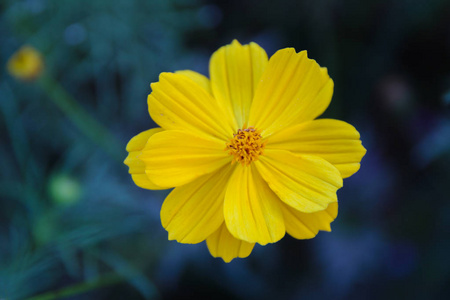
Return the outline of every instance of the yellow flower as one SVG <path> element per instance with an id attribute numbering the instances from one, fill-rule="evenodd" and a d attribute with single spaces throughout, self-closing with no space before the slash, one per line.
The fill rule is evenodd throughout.
<path id="1" fill-rule="evenodd" d="M 37 78 L 41 73 L 44 67 L 43 59 L 40 53 L 34 48 L 30 46 L 24 46 L 14 53 L 7 63 L 7 69 L 10 74 L 20 80 L 27 81 L 31 81 Z"/>
<path id="2" fill-rule="evenodd" d="M 194 71 L 182 71 L 160 74 L 159 82 L 151 84 L 152 92 L 148 97 L 149 116 L 161 127 L 145 131 L 132 138 L 127 146 L 128 155 L 125 162 L 134 181 L 140 187 L 150 189 L 165 189 L 175 187 L 165 200 L 161 209 L 162 226 L 168 231 L 170 240 L 192 244 L 206 241 L 210 253 L 228 262 L 237 257 L 248 257 L 256 243 L 263 245 L 277 242 L 287 233 L 298 239 L 311 239 L 321 230 L 330 231 L 330 223 L 336 218 L 338 209 L 336 192 L 342 185 L 342 179 L 350 176 L 356 172 L 366 151 L 361 143 L 359 134 L 354 127 L 342 121 L 327 119 L 314 120 L 329 106 L 333 91 L 333 82 L 328 75 L 326 68 L 322 68 L 303 51 L 297 54 L 293 48 L 280 49 L 269 60 L 265 51 L 256 44 L 242 45 L 235 41 L 215 51 L 210 61 L 210 79 Z"/>

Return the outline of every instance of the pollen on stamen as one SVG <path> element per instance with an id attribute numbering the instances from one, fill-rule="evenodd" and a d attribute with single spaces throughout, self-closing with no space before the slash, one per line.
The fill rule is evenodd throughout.
<path id="1" fill-rule="evenodd" d="M 225 150 L 228 151 L 228 154 L 233 156 L 232 164 L 236 162 L 240 163 L 244 166 L 250 165 L 252 161 L 257 161 L 260 155 L 262 155 L 265 147 L 266 141 L 263 141 L 259 130 L 256 129 L 252 126 L 248 127 L 244 125 L 243 129 L 239 129 L 237 133 L 233 135 L 233 136 L 227 144 Z"/>

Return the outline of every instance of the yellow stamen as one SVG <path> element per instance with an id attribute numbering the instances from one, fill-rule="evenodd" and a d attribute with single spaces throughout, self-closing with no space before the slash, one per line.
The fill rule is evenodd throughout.
<path id="1" fill-rule="evenodd" d="M 225 150 L 227 150 L 229 155 L 234 156 L 232 162 L 232 163 L 239 162 L 244 166 L 248 166 L 252 162 L 258 160 L 259 155 L 262 155 L 265 147 L 266 141 L 263 141 L 259 130 L 257 130 L 252 126 L 248 127 L 244 125 L 243 129 L 239 129 L 237 133 L 233 135 L 233 136 L 227 144 Z"/>

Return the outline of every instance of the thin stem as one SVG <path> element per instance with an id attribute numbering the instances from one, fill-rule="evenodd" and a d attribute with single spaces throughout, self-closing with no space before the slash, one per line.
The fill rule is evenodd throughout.
<path id="1" fill-rule="evenodd" d="M 83 109 L 83 108 L 60 84 L 46 73 L 44 72 L 40 77 L 39 82 L 40 86 L 46 91 L 52 101 L 73 123 L 81 132 L 105 150 L 110 156 L 118 161 L 123 161 L 123 155 L 119 150 L 123 148 L 115 137 L 100 123 Z"/>
<path id="2" fill-rule="evenodd" d="M 80 283 L 64 288 L 39 295 L 28 299 L 29 300 L 49 300 L 60 299 L 76 295 L 100 288 L 101 287 L 112 285 L 120 282 L 125 279 L 115 273 L 111 273 L 101 277 L 94 281 Z"/>

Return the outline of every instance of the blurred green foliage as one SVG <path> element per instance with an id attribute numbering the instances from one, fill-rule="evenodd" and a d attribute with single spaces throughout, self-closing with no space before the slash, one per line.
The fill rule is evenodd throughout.
<path id="1" fill-rule="evenodd" d="M 153 298 L 159 295 L 151 281 L 141 273 L 155 262 L 161 250 L 162 231 L 154 235 L 148 228 L 159 228 L 158 212 L 159 200 L 152 204 L 144 203 L 121 162 L 125 157 L 125 146 L 128 139 L 138 131 L 153 126 L 142 112 L 146 109 L 146 95 L 149 91 L 149 82 L 157 80 L 158 73 L 180 60 L 183 52 L 183 33 L 200 26 L 193 18 L 198 10 L 198 4 L 185 1 L 87 1 L 69 2 L 36 0 L 32 1 L 5 1 L 1 3 L 0 29 L 1 59 L 3 64 L 21 44 L 30 44 L 42 52 L 45 58 L 47 82 L 42 80 L 28 84 L 15 81 L 2 70 L 0 83 L 0 138 L 0 175 L 1 220 L 0 226 L 0 298 L 18 299 L 81 282 L 92 282 L 113 271 L 119 275 L 122 282 L 128 282 L 143 298 Z M 108 129 L 117 143 L 101 144 L 100 149 L 95 141 L 103 139 L 102 132 L 92 132 L 95 122 Z M 150 193 L 147 198 L 161 199 Z M 93 122 L 87 124 L 89 116 L 93 118 Z M 141 251 L 144 255 L 135 257 Z"/>

